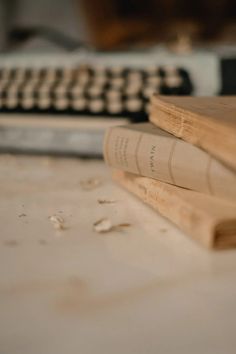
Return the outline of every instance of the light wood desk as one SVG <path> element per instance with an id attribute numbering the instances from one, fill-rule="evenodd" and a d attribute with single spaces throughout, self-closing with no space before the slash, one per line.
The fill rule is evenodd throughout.
<path id="1" fill-rule="evenodd" d="M 33 157 L 0 156 L 0 354 L 158 354 L 233 354 L 236 350 L 236 251 L 210 252 L 200 248 L 168 222 L 132 196 L 113 184 L 108 171 L 102 161 L 84 161 L 73 159 L 56 159 Z M 93 231 L 93 223 L 101 217 L 109 217 L 114 223 L 127 222 L 132 225 L 124 231 L 105 234 L 98 234 Z M 81 190 L 80 181 L 91 177 L 101 178 L 102 185 L 91 191 Z M 68 228 L 62 231 L 55 230 L 48 217 L 55 214 L 62 215 Z M 114 204 L 98 204 L 98 198 L 117 200 Z"/>

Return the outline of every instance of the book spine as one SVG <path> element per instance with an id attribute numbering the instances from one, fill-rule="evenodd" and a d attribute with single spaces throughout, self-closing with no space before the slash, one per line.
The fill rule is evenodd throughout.
<path id="1" fill-rule="evenodd" d="M 114 127 L 109 129 L 106 133 L 104 141 L 104 156 L 108 165 L 125 171 L 159 180 L 171 184 L 223 198 L 236 201 L 236 174 L 227 168 L 215 159 L 201 149 L 171 135 L 153 134 L 125 128 L 126 127 Z"/>
<path id="2" fill-rule="evenodd" d="M 141 199 L 145 203 L 149 205 L 178 226 L 183 231 L 207 248 L 231 248 L 236 246 L 236 219 L 235 217 L 236 205 L 210 196 L 204 196 L 203 194 L 181 188 L 145 177 L 141 177 L 130 173 L 119 170 L 113 170 L 113 179 L 132 193 Z"/>

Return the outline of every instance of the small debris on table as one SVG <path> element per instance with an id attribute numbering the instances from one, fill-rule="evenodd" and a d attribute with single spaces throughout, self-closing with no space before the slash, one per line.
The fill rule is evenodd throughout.
<path id="1" fill-rule="evenodd" d="M 5 242 L 4 240 L 4 245 L 10 247 L 17 247 L 19 244 L 20 243 L 16 240 L 6 240 Z"/>
<path id="2" fill-rule="evenodd" d="M 101 218 L 103 219 L 100 219 L 93 224 L 94 230 L 95 231 L 98 233 L 107 233 L 113 231 L 119 231 L 123 229 L 124 228 L 129 227 L 132 225 L 128 223 L 124 223 L 113 225 L 110 219 L 106 218 Z"/>
<path id="3" fill-rule="evenodd" d="M 40 245 L 47 245 L 48 244 L 46 240 L 42 239 L 41 239 L 38 241 Z"/>
<path id="4" fill-rule="evenodd" d="M 165 228 L 161 228 L 159 231 L 163 233 L 167 232 L 167 229 Z"/>
<path id="5" fill-rule="evenodd" d="M 111 198 L 111 200 L 107 199 L 99 199 L 97 200 L 99 204 L 112 204 L 118 202 L 116 200 L 112 200 Z"/>
<path id="6" fill-rule="evenodd" d="M 80 181 L 80 185 L 82 189 L 87 191 L 92 190 L 98 187 L 102 184 L 102 181 L 98 178 L 91 178 L 84 180 Z"/>
<path id="7" fill-rule="evenodd" d="M 19 218 L 28 216 L 24 213 L 18 215 Z"/>
<path id="8" fill-rule="evenodd" d="M 64 230 L 65 228 L 65 221 L 61 216 L 55 215 L 53 215 L 49 217 L 49 219 L 51 222 L 54 228 L 58 230 Z"/>

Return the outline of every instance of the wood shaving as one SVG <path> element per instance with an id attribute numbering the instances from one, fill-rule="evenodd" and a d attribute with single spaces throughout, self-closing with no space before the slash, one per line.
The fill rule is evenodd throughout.
<path id="1" fill-rule="evenodd" d="M 101 218 L 103 219 L 100 219 L 93 224 L 94 230 L 95 231 L 98 233 L 107 233 L 113 231 L 119 231 L 123 229 L 124 228 L 131 226 L 129 223 L 123 223 L 115 225 L 112 225 L 112 223 L 110 219 L 106 218 Z"/>
<path id="2" fill-rule="evenodd" d="M 51 222 L 54 228 L 58 230 L 62 230 L 65 229 L 65 224 L 64 226 L 65 222 L 64 220 L 61 216 L 53 215 L 49 217 L 49 219 Z"/>
<path id="3" fill-rule="evenodd" d="M 99 233 L 105 233 L 111 231 L 112 227 L 112 225 L 111 221 L 107 218 L 104 218 L 100 219 L 93 224 L 94 228 L 95 231 Z"/>
<path id="4" fill-rule="evenodd" d="M 97 200 L 99 204 L 111 204 L 116 203 L 116 200 L 103 199 L 99 199 Z"/>
<path id="5" fill-rule="evenodd" d="M 19 218 L 27 216 L 25 213 L 21 213 L 23 214 L 18 215 Z"/>
<path id="6" fill-rule="evenodd" d="M 84 180 L 80 181 L 80 185 L 82 189 L 87 191 L 92 190 L 98 187 L 102 184 L 101 180 L 97 178 L 91 178 Z"/>

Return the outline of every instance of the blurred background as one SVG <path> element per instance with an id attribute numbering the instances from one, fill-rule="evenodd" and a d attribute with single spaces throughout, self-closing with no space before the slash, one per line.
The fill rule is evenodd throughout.
<path id="1" fill-rule="evenodd" d="M 0 46 L 1 50 L 8 50 L 24 44 L 37 46 L 45 49 L 47 47 L 43 40 L 47 33 L 46 29 L 52 29 L 59 31 L 72 40 L 85 42 L 99 49 L 111 50 L 136 46 L 142 47 L 165 42 L 170 48 L 177 50 L 185 50 L 191 45 L 203 45 L 207 42 L 211 44 L 219 43 L 224 44 L 233 44 L 236 40 L 236 8 L 234 0 L 200 0 L 196 1 L 178 0 L 69 0 L 43 0 L 39 1 L 25 0 L 0 0 L 0 7 Z M 29 30 L 23 36 L 22 30 Z"/>

